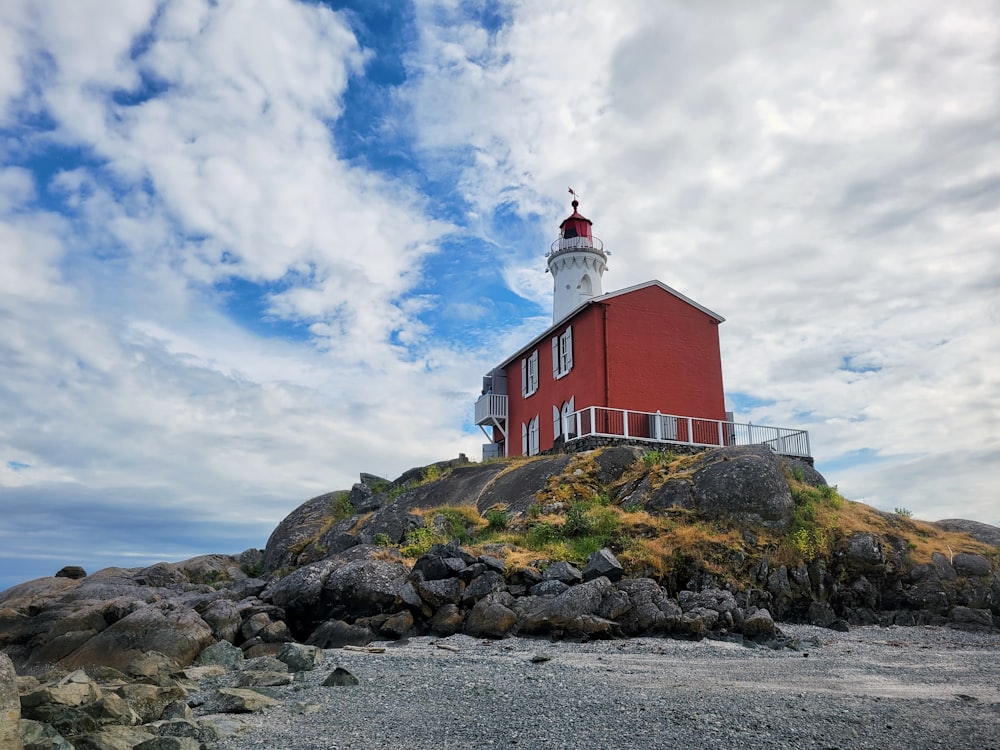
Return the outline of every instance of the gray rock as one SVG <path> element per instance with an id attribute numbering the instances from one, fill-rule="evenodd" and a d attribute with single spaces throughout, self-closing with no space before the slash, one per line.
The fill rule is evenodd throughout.
<path id="1" fill-rule="evenodd" d="M 669 479 L 663 486 L 649 495 L 645 506 L 651 510 L 679 507 L 690 508 L 709 518 L 724 518 L 782 529 L 786 528 L 791 520 L 794 504 L 777 456 L 765 445 L 720 448 L 704 453 L 690 468 L 687 477 Z"/>
<path id="2" fill-rule="evenodd" d="M 405 637 L 413 626 L 414 622 L 413 615 L 408 611 L 402 611 L 391 616 L 385 621 L 379 629 L 379 635 L 390 640 L 398 640 Z"/>
<path id="3" fill-rule="evenodd" d="M 186 737 L 155 737 L 134 746 L 133 750 L 200 750 L 201 746 L 198 740 Z"/>
<path id="4" fill-rule="evenodd" d="M 459 578 L 445 578 L 436 580 L 417 581 L 415 587 L 422 600 L 428 604 L 432 609 L 436 609 L 448 603 L 458 604 L 462 597 L 464 586 Z"/>
<path id="5" fill-rule="evenodd" d="M 463 592 L 461 599 L 464 604 L 473 604 L 477 601 L 490 594 L 500 591 L 505 590 L 506 586 L 502 575 L 494 570 L 487 570 L 470 582 Z"/>
<path id="6" fill-rule="evenodd" d="M 213 642 L 211 629 L 194 610 L 167 602 L 156 605 L 150 605 L 133 612 L 96 635 L 62 661 L 67 666 L 103 665 L 123 670 L 137 657 L 146 652 L 156 650 L 173 659 L 181 666 L 187 666 L 207 646 Z"/>
<path id="7" fill-rule="evenodd" d="M 276 700 L 256 691 L 244 688 L 219 688 L 217 694 L 220 711 L 226 713 L 248 713 L 257 712 L 272 706 L 280 705 L 280 701 Z"/>
<path id="8" fill-rule="evenodd" d="M 70 565 L 72 566 L 65 566 L 58 571 L 55 575 L 55 577 L 60 577 L 72 579 L 81 579 L 87 576 L 85 569 L 80 566 Z"/>
<path id="9" fill-rule="evenodd" d="M 518 622 L 517 616 L 514 612 L 491 595 L 478 601 L 466 617 L 464 627 L 466 633 L 477 637 L 502 638 L 510 633 Z"/>
<path id="10" fill-rule="evenodd" d="M 882 540 L 878 535 L 866 532 L 856 532 L 848 539 L 847 548 L 847 556 L 852 568 L 866 572 L 880 568 L 886 561 Z"/>
<path id="11" fill-rule="evenodd" d="M 429 626 L 432 633 L 436 635 L 446 637 L 455 634 L 461 630 L 463 622 L 463 616 L 461 611 L 457 605 L 449 603 L 442 606 L 436 611 L 430 621 Z"/>
<path id="12" fill-rule="evenodd" d="M 741 629 L 744 635 L 750 637 L 757 637 L 770 636 L 775 633 L 775 625 L 770 613 L 767 609 L 758 609 L 745 618 L 742 624 Z"/>
<path id="13" fill-rule="evenodd" d="M 500 558 L 490 555 L 483 554 L 478 559 L 478 561 L 487 567 L 503 575 L 506 573 L 506 563 Z"/>
<path id="14" fill-rule="evenodd" d="M 962 553 L 958 553 L 953 556 L 952 565 L 958 575 L 971 576 L 988 576 L 993 574 L 992 565 L 988 559 L 978 554 Z"/>
<path id="15" fill-rule="evenodd" d="M 238 687 L 271 687 L 289 685 L 294 681 L 293 675 L 286 671 L 266 671 L 246 670 L 240 674 L 237 683 Z"/>
<path id="16" fill-rule="evenodd" d="M 74 750 L 74 748 L 55 728 L 48 724 L 23 718 L 20 722 L 20 735 L 24 750 Z M 21 750 L 18 746 L 13 743 L 8 746 L 13 750 Z M 6 743 L 7 738 L 0 736 Z M 2 747 L 8 747 L 5 743 Z"/>
<path id="17" fill-rule="evenodd" d="M 948 624 L 951 628 L 973 631 L 994 631 L 994 620 L 991 612 L 986 609 L 977 609 L 964 606 L 955 606 L 948 614 Z"/>
<path id="18" fill-rule="evenodd" d="M 181 700 L 177 700 L 170 703 L 166 706 L 161 714 L 162 720 L 190 720 L 193 715 L 191 708 L 186 701 Z"/>
<path id="19" fill-rule="evenodd" d="M 218 599 L 208 604 L 204 609 L 198 610 L 201 617 L 210 628 L 214 638 L 225 641 L 234 642 L 239 632 L 242 620 L 240 610 L 236 603 L 228 599 Z"/>
<path id="20" fill-rule="evenodd" d="M 179 670 L 179 666 L 175 660 L 157 651 L 148 651 L 138 656 L 126 665 L 124 672 L 128 675 L 135 677 L 167 677 Z"/>
<path id="21" fill-rule="evenodd" d="M 549 632 L 556 630 L 591 635 L 612 631 L 614 624 L 598 616 L 602 601 L 613 591 L 613 586 L 607 578 L 602 577 L 572 587 L 550 600 L 541 602 L 519 620 L 520 631 L 528 634 Z"/>
<path id="22" fill-rule="evenodd" d="M 556 580 L 571 585 L 579 583 L 583 581 L 583 574 L 576 566 L 568 562 L 560 561 L 551 565 L 543 572 L 543 580 Z"/>
<path id="23" fill-rule="evenodd" d="M 286 665 L 290 671 L 295 672 L 311 671 L 320 665 L 323 659 L 322 649 L 312 645 L 305 645 L 294 643 L 286 643 L 278 653 L 277 658 Z"/>
<path id="24" fill-rule="evenodd" d="M 252 597 L 257 597 L 267 588 L 268 582 L 259 578 L 243 578 L 233 581 L 230 589 L 234 597 L 240 600 Z"/>
<path id="25" fill-rule="evenodd" d="M 340 648 L 346 645 L 362 646 L 370 643 L 373 638 L 372 632 L 367 628 L 355 626 L 340 620 L 330 620 L 321 624 L 309 637 L 307 643 L 324 649 L 331 648 Z"/>
<path id="26" fill-rule="evenodd" d="M 219 641 L 202 650 L 193 663 L 197 666 L 219 665 L 228 669 L 239 669 L 244 661 L 244 655 L 241 649 L 226 641 Z"/>
<path id="27" fill-rule="evenodd" d="M 813 487 L 820 487 L 827 486 L 827 482 L 821 473 L 816 470 L 811 464 L 806 461 L 782 456 L 779 459 L 780 465 L 794 475 L 801 476 L 801 481 Z"/>
<path id="28" fill-rule="evenodd" d="M 10 748 L 10 750 L 21 750 L 20 726 L 21 706 L 14 667 L 6 653 L 0 652 L 0 748 Z"/>
<path id="29" fill-rule="evenodd" d="M 333 518 L 333 506 L 339 492 L 332 492 L 312 498 L 301 505 L 279 523 L 270 536 L 265 547 L 261 573 L 267 574 L 296 564 L 302 552 L 323 532 Z"/>
<path id="30" fill-rule="evenodd" d="M 939 552 L 934 552 L 932 555 L 932 564 L 941 580 L 946 581 L 953 581 L 957 578 L 957 574 L 948 557 Z"/>
<path id="31" fill-rule="evenodd" d="M 338 666 L 323 682 L 323 686 L 331 687 L 342 686 L 355 686 L 359 685 L 359 680 L 347 670 Z"/>
<path id="32" fill-rule="evenodd" d="M 411 570 L 411 575 L 414 581 L 428 581 L 445 579 L 451 576 L 451 570 L 440 555 L 426 553 L 418 557 Z"/>
<path id="33" fill-rule="evenodd" d="M 401 563 L 378 560 L 355 560 L 334 571 L 323 586 L 323 602 L 327 605 L 330 615 L 335 617 L 347 612 L 356 617 L 390 611 L 395 603 L 400 589 L 409 574 L 409 569 Z"/>
<path id="34" fill-rule="evenodd" d="M 650 578 L 624 579 L 616 584 L 617 590 L 627 594 L 630 606 L 628 610 L 616 618 L 623 632 L 628 635 L 663 632 L 669 629 L 672 623 L 679 620 L 683 613 L 678 604 L 669 598 L 665 590 Z"/>
<path id="35" fill-rule="evenodd" d="M 535 596 L 557 596 L 570 588 L 569 584 L 554 579 L 550 579 L 537 584 L 531 587 L 529 591 L 530 595 Z"/>
<path id="36" fill-rule="evenodd" d="M 372 490 L 372 488 L 363 483 L 355 483 L 351 490 L 348 499 L 351 504 L 357 513 L 362 514 L 373 512 L 384 506 L 388 498 L 387 493 L 381 492 L 377 493 Z"/>
<path id="37" fill-rule="evenodd" d="M 77 750 L 132 750 L 141 744 L 152 739 L 156 736 L 144 728 L 117 726 L 109 726 L 73 739 L 73 747 Z"/>
<path id="38" fill-rule="evenodd" d="M 701 608 L 712 610 L 720 614 L 731 613 L 736 609 L 736 600 L 731 592 L 723 589 L 709 588 L 698 592 L 690 591 L 682 591 L 678 593 L 677 601 L 682 610 L 686 612 Z"/>
<path id="39" fill-rule="evenodd" d="M 168 686 L 161 686 L 138 683 L 131 683 L 123 686 L 116 691 L 138 715 L 143 724 L 161 719 L 166 707 L 179 700 L 186 700 L 187 692 L 178 685 Z"/>
<path id="40" fill-rule="evenodd" d="M 20 706 L 27 718 L 37 718 L 33 715 L 33 709 L 46 705 L 54 705 L 76 707 L 92 703 L 99 699 L 103 696 L 103 692 L 95 681 L 90 678 L 83 670 L 77 670 L 66 675 L 54 683 L 48 683 L 20 697 Z"/>
<path id="41" fill-rule="evenodd" d="M 84 707 L 83 710 L 96 721 L 98 725 L 106 725 L 111 724 L 123 726 L 134 726 L 140 723 L 140 718 L 122 697 L 113 693 L 103 695 L 100 699 Z"/>
<path id="42" fill-rule="evenodd" d="M 606 577 L 613 583 L 621 580 L 624 576 L 624 568 L 609 549 L 605 548 L 591 554 L 582 572 L 584 581 L 589 581 L 602 576 Z"/>
<path id="43" fill-rule="evenodd" d="M 555 456 L 538 457 L 534 460 L 517 466 L 509 467 L 499 464 L 485 464 L 492 472 L 483 472 L 483 477 L 488 481 L 482 482 L 482 489 L 474 494 L 470 493 L 465 497 L 477 497 L 476 503 L 478 511 L 482 514 L 495 505 L 503 504 L 511 514 L 524 513 L 536 502 L 535 496 L 539 489 L 544 488 L 547 478 L 563 472 L 573 458 L 564 454 Z"/>

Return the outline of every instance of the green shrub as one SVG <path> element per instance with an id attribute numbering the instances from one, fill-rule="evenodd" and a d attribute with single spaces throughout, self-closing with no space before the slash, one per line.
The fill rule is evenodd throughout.
<path id="1" fill-rule="evenodd" d="M 339 521 L 350 517 L 355 514 L 355 509 L 349 499 L 350 493 L 346 491 L 342 491 L 337 493 L 333 499 L 331 505 L 332 514 L 335 521 Z"/>
<path id="2" fill-rule="evenodd" d="M 488 524 L 488 529 L 492 531 L 504 531 L 509 525 L 510 518 L 507 512 L 499 508 L 492 508 L 486 512 L 485 517 Z"/>
<path id="3" fill-rule="evenodd" d="M 646 452 L 643 456 L 644 463 L 649 467 L 653 467 L 669 463 L 676 459 L 676 455 L 670 450 L 663 451 L 654 449 Z"/>
<path id="4" fill-rule="evenodd" d="M 557 525 L 547 522 L 536 522 L 531 525 L 528 530 L 525 537 L 525 546 L 532 550 L 537 551 L 543 549 L 545 546 L 562 538 L 562 534 L 560 529 Z"/>
<path id="5" fill-rule="evenodd" d="M 908 519 L 913 517 L 913 513 L 908 509 L 901 507 L 896 507 L 894 513 L 899 517 Z"/>
<path id="6" fill-rule="evenodd" d="M 438 540 L 430 528 L 424 526 L 412 530 L 406 533 L 400 548 L 403 555 L 407 557 L 418 557 L 428 551 Z"/>

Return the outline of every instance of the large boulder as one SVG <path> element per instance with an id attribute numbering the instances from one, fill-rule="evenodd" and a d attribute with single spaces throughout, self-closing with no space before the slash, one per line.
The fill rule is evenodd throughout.
<path id="1" fill-rule="evenodd" d="M 721 448 L 707 452 L 698 457 L 683 475 L 670 478 L 661 487 L 650 494 L 646 503 L 647 509 L 654 510 L 678 507 L 691 509 L 706 517 L 723 519 L 781 529 L 787 528 L 792 518 L 794 503 L 777 455 L 766 445 Z"/>
<path id="2" fill-rule="evenodd" d="M 0 748 L 12 750 L 22 750 L 22 744 L 20 736 L 20 702 L 16 680 L 16 676 L 12 662 L 5 653 L 0 652 Z"/>
<path id="3" fill-rule="evenodd" d="M 302 551 L 321 535 L 328 527 L 334 516 L 334 503 L 340 493 L 332 492 L 312 498 L 301 505 L 279 523 L 270 536 L 265 547 L 262 568 L 263 573 L 270 573 L 283 568 L 295 566 Z"/>
<path id="4" fill-rule="evenodd" d="M 617 625 L 610 620 L 599 616 L 602 603 L 613 591 L 613 586 L 607 578 L 600 577 L 591 581 L 571 587 L 551 600 L 543 600 L 527 612 L 519 621 L 520 632 L 531 634 L 554 632 L 591 636 L 611 635 L 618 631 Z"/>
<path id="5" fill-rule="evenodd" d="M 72 653 L 62 659 L 62 663 L 70 667 L 101 665 L 125 671 L 132 661 L 146 652 L 157 651 L 171 658 L 181 666 L 187 666 L 214 640 L 211 629 L 194 610 L 167 602 L 138 609 L 91 638 Z"/>
<path id="6" fill-rule="evenodd" d="M 339 617 L 344 616 L 357 617 L 377 614 L 390 611 L 395 604 L 401 587 L 405 582 L 410 571 L 403 563 L 380 560 L 355 560 L 335 570 L 327 579 L 323 587 L 322 602 L 327 617 Z"/>

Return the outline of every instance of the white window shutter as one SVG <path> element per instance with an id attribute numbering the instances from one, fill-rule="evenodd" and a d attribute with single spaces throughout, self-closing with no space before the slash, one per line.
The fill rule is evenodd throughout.
<path id="1" fill-rule="evenodd" d="M 559 437 L 561 434 L 561 416 L 559 407 L 554 404 L 552 408 L 553 424 L 553 435 L 554 439 Z"/>
<path id="2" fill-rule="evenodd" d="M 529 455 L 528 428 L 526 424 L 522 423 L 522 455 Z"/>
<path id="3" fill-rule="evenodd" d="M 528 392 L 527 365 L 527 360 L 522 358 L 521 363 L 521 388 L 522 396 L 526 396 Z"/>
<path id="4" fill-rule="evenodd" d="M 556 379 L 560 377 L 561 373 L 560 348 L 559 347 L 559 337 L 557 336 L 552 338 L 551 344 L 552 348 L 552 362 L 553 378 Z"/>
<path id="5" fill-rule="evenodd" d="M 567 372 L 573 368 L 573 350 L 572 329 L 570 325 L 566 330 L 564 335 L 565 341 L 563 354 L 564 358 L 564 372 Z"/>

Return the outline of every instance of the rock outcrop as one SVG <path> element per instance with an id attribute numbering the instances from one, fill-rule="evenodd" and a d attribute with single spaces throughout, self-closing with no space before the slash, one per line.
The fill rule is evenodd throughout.
<path id="1" fill-rule="evenodd" d="M 16 676 L 12 662 L 6 654 L 0 652 L 0 747 L 9 750 L 23 750 L 20 734 L 20 701 L 17 687 Z"/>
<path id="2" fill-rule="evenodd" d="M 71 569 L 0 592 L 0 645 L 21 673 L 45 678 L 28 693 L 24 719 L 75 737 L 110 731 L 104 724 L 146 726 L 185 699 L 186 682 L 175 675 L 190 668 L 237 670 L 243 675 L 226 688 L 250 690 L 286 683 L 289 664 L 300 670 L 322 649 L 425 634 L 500 638 L 513 634 L 582 638 L 661 635 L 685 638 L 727 638 L 752 643 L 782 638 L 776 621 L 801 621 L 841 630 L 853 624 L 930 624 L 974 630 L 1000 625 L 1000 555 L 982 544 L 1000 537 L 1000 528 L 949 520 L 939 525 L 977 537 L 948 536 L 949 543 L 915 561 L 905 518 L 869 509 L 874 526 L 844 531 L 805 526 L 819 502 L 836 495 L 813 467 L 776 456 L 765 448 L 727 448 L 672 460 L 669 470 L 648 466 L 638 448 L 619 447 L 577 456 L 553 455 L 522 463 L 469 464 L 462 460 L 435 465 L 451 473 L 428 482 L 434 472 L 413 470 L 391 483 L 366 475 L 352 490 L 313 498 L 291 513 L 273 532 L 265 550 L 249 550 L 239 555 L 212 555 L 133 569 L 110 568 L 92 573 Z M 674 547 L 669 573 L 638 565 L 630 554 L 668 527 L 684 524 L 729 535 L 730 544 L 708 562 Z M 457 540 L 431 545 L 429 540 L 469 539 L 476 524 L 486 525 L 475 510 L 506 531 L 559 533 L 566 549 L 597 549 L 585 563 L 528 557 L 502 540 L 470 548 Z M 632 539 L 617 533 L 598 538 L 595 530 L 611 513 L 639 517 Z M 802 548 L 798 557 L 778 553 L 779 541 L 792 537 Z M 244 664 L 261 658 L 284 666 L 249 669 Z M 369 512 L 352 513 L 349 496 Z M 107 679 L 81 669 L 122 676 Z"/>

